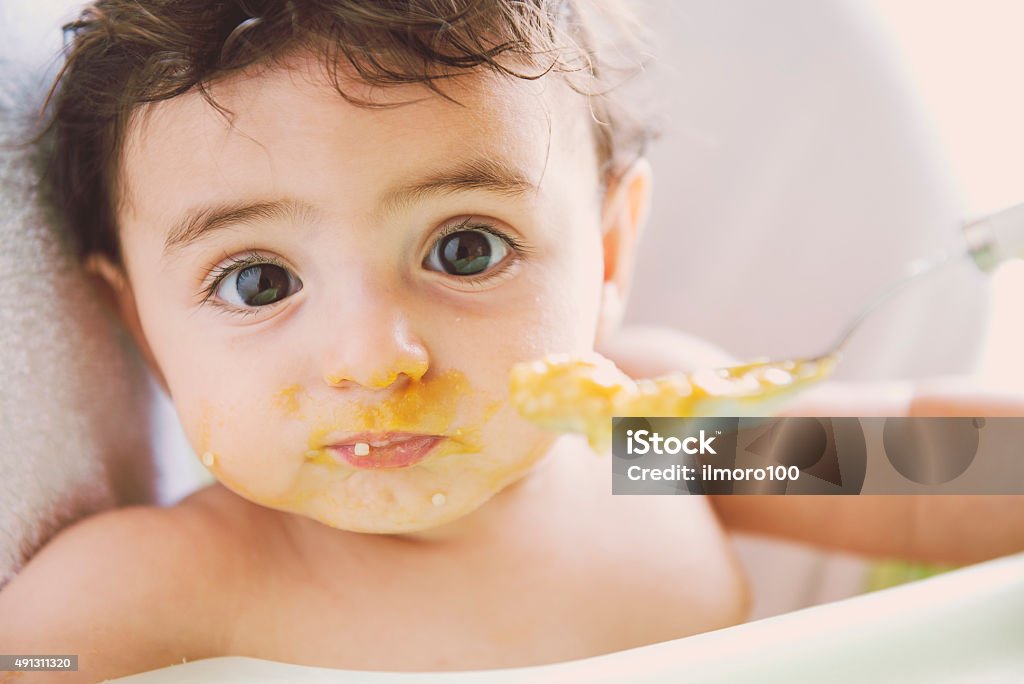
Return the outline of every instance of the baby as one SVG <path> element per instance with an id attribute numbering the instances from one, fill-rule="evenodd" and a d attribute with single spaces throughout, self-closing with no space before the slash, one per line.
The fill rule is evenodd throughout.
<path id="1" fill-rule="evenodd" d="M 489 0 L 223 2 L 102 0 L 82 15 L 56 95 L 54 179 L 89 269 L 99 275 L 175 407 L 191 444 L 217 482 L 170 508 L 125 508 L 91 518 L 59 534 L 0 595 L 0 639 L 6 653 L 79 653 L 80 671 L 60 681 L 91 681 L 218 655 L 241 655 L 308 665 L 369 670 L 460 670 L 533 665 L 587 657 L 725 627 L 746 619 L 748 593 L 722 524 L 827 541 L 853 529 L 852 548 L 889 552 L 908 550 L 905 525 L 919 509 L 902 498 L 869 509 L 865 499 L 830 502 L 838 517 L 802 502 L 696 497 L 612 497 L 609 459 L 595 458 L 583 439 L 540 430 L 520 418 L 506 399 L 511 366 L 552 353 L 585 354 L 612 338 L 628 290 L 637 238 L 644 223 L 651 181 L 642 150 L 649 133 L 628 115 L 629 100 L 612 88 L 614 60 L 627 55 L 612 2 Z M 917 556 L 942 555 L 920 543 Z"/>

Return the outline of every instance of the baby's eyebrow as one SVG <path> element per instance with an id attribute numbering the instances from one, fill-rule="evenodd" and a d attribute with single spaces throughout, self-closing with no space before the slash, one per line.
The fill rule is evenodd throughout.
<path id="1" fill-rule="evenodd" d="M 511 197 L 517 197 L 536 191 L 537 187 L 524 172 L 514 166 L 492 158 L 479 158 L 461 162 L 452 167 L 431 173 L 386 191 L 378 202 L 378 209 L 385 214 L 391 214 L 434 195 L 449 194 L 474 190 L 489 192 Z M 249 201 L 229 202 L 190 210 L 172 226 L 166 237 L 163 252 L 166 257 L 196 242 L 203 237 L 236 224 L 288 220 L 307 221 L 319 214 L 314 205 L 292 198 L 270 201 Z"/>
<path id="2" fill-rule="evenodd" d="M 194 243 L 204 236 L 235 224 L 271 221 L 280 219 L 307 220 L 318 212 L 311 204 L 289 198 L 280 200 L 255 202 L 247 201 L 223 203 L 191 210 L 172 227 L 166 238 L 163 253 L 165 257 Z"/>
<path id="3" fill-rule="evenodd" d="M 384 193 L 379 203 L 379 210 L 385 214 L 396 213 L 414 203 L 433 196 L 475 190 L 485 191 L 511 197 L 517 197 L 536 191 L 537 185 L 519 168 L 495 158 L 476 158 L 461 162 L 449 168 L 430 173 L 424 177 L 403 184 Z"/>

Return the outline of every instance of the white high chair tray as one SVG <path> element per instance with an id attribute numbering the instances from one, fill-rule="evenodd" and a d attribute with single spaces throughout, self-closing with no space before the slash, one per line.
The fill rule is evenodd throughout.
<path id="1" fill-rule="evenodd" d="M 774 681 L 865 682 L 1024 682 L 1024 554 L 1017 554 L 899 587 L 700 635 L 586 659 L 543 666 L 499 670 L 441 673 L 400 673 L 339 670 L 301 666 L 242 657 L 221 657 L 197 661 L 114 680 L 124 684 L 150 684 L 210 682 L 238 683 L 300 682 L 314 684 L 437 684 L 444 682 L 532 683 L 625 681 L 651 684 L 665 682 L 761 684 Z"/>

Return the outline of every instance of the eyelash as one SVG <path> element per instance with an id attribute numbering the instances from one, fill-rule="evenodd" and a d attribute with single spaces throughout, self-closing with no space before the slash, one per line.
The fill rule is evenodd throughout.
<path id="1" fill-rule="evenodd" d="M 258 264 L 271 264 L 287 270 L 291 270 L 283 261 L 273 256 L 260 253 L 253 249 L 240 256 L 230 257 L 228 261 L 212 268 L 208 274 L 209 284 L 204 286 L 198 294 L 200 306 L 208 303 L 231 313 L 246 316 L 255 314 L 273 307 L 274 304 L 243 309 L 227 305 L 213 297 L 223 280 L 234 271 Z M 477 276 L 459 277 L 458 281 L 472 287 L 481 287 L 500 276 L 512 265 L 524 256 L 532 252 L 531 248 L 520 240 L 498 229 L 491 224 L 479 222 L 475 223 L 471 217 L 461 221 L 443 226 L 431 243 L 431 248 L 446 237 L 454 233 L 466 230 L 476 230 L 488 233 L 504 241 L 509 245 L 511 252 L 502 266 Z"/>

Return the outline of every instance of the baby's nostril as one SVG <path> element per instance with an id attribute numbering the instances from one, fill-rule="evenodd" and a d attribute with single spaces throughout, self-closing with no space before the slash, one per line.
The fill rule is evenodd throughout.
<path id="1" fill-rule="evenodd" d="M 329 374 L 324 376 L 324 379 L 327 384 L 333 386 L 337 386 L 350 381 L 349 379 L 343 376 L 339 375 L 333 375 Z"/>
<path id="2" fill-rule="evenodd" d="M 400 384 L 420 381 L 427 372 L 427 364 L 415 363 L 389 370 L 383 370 L 375 373 L 363 375 L 359 378 L 341 373 L 324 375 L 323 379 L 330 387 L 341 387 L 349 385 L 358 385 L 370 389 L 385 389 Z"/>
<path id="3" fill-rule="evenodd" d="M 370 378 L 367 384 L 369 387 L 377 389 L 385 388 L 391 386 L 397 379 L 400 374 L 401 373 L 392 371 L 390 372 L 383 372 L 375 375 Z"/>

